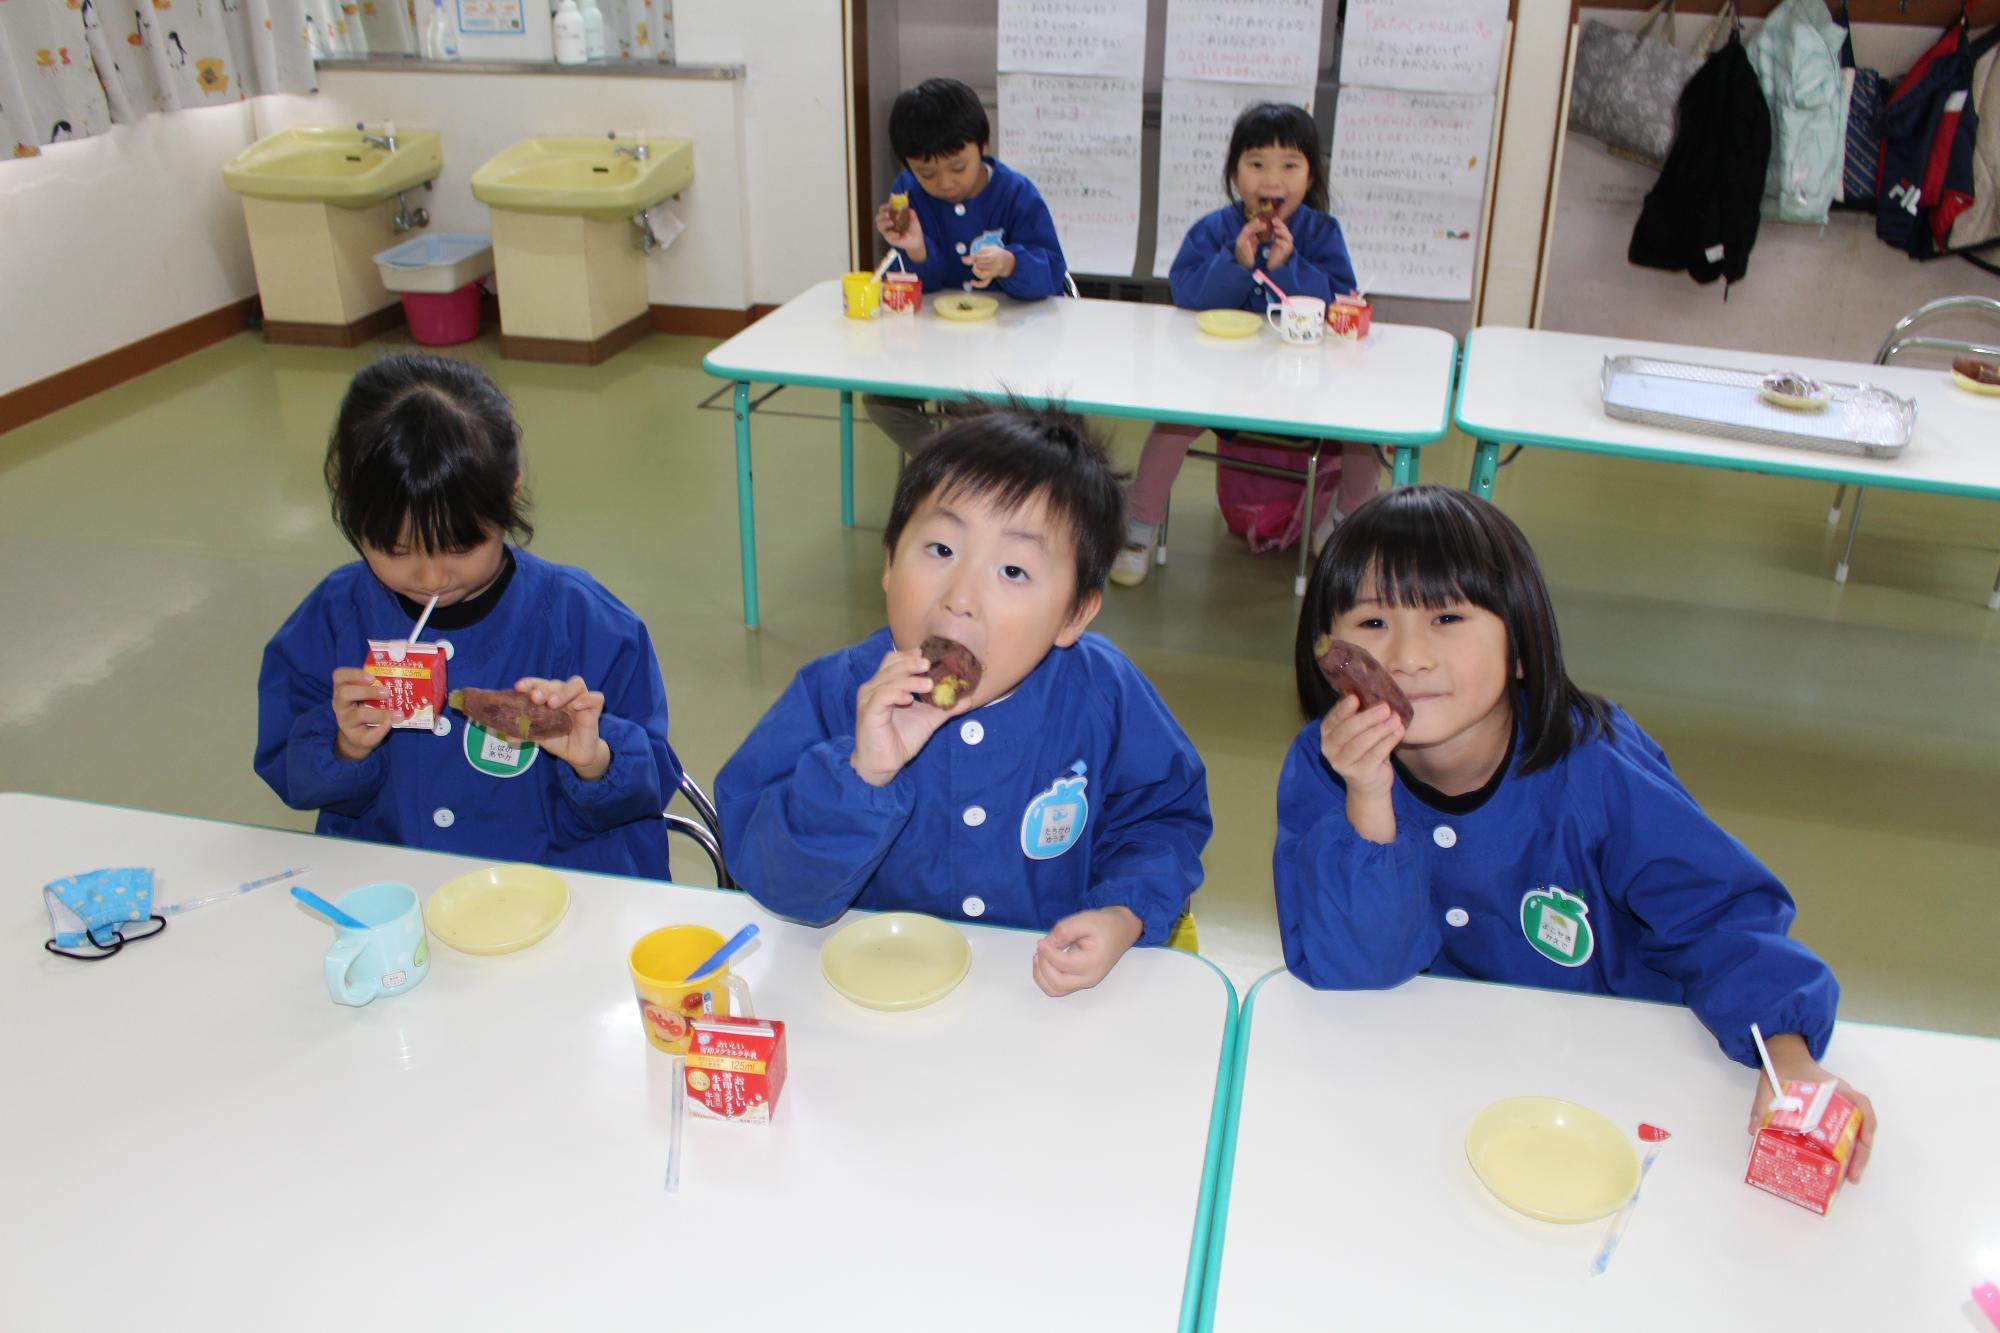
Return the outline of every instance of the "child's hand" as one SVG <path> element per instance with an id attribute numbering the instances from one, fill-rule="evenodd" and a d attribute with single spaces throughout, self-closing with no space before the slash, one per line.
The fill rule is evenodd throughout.
<path id="1" fill-rule="evenodd" d="M 931 664 L 918 650 L 893 651 L 885 656 L 876 675 L 862 685 L 857 694 L 855 748 L 849 761 L 857 774 L 871 786 L 886 786 L 917 753 L 945 721 L 970 707 L 969 697 L 948 711 L 917 700 L 931 691 L 934 682 L 925 674 Z"/>
<path id="2" fill-rule="evenodd" d="M 897 211 L 885 203 L 878 208 L 875 219 L 879 234 L 891 245 L 903 250 L 913 263 L 924 263 L 927 258 L 927 248 L 919 220 L 914 208 L 908 209 L 904 225 L 899 229 L 896 224 Z"/>
<path id="3" fill-rule="evenodd" d="M 1234 246 L 1234 255 L 1236 263 L 1246 270 L 1254 271 L 1257 267 L 1256 251 L 1259 245 L 1263 244 L 1270 234 L 1269 225 L 1263 219 L 1251 218 L 1245 222 L 1236 239 Z"/>
<path id="4" fill-rule="evenodd" d="M 356 762 L 364 759 L 386 739 L 390 727 L 388 711 L 379 704 L 389 696 L 387 690 L 362 668 L 338 668 L 332 674 L 331 704 L 337 727 L 334 750 L 343 759 Z"/>
<path id="5" fill-rule="evenodd" d="M 1838 1092 L 1854 1104 L 1862 1117 L 1859 1136 L 1848 1162 L 1846 1176 L 1849 1181 L 1858 1183 L 1871 1153 L 1876 1131 L 1876 1114 L 1869 1098 L 1821 1066 L 1812 1058 L 1804 1040 L 1797 1034 L 1777 1034 L 1767 1038 L 1766 1045 L 1781 1082 L 1795 1080 L 1816 1082 L 1834 1081 Z M 1749 1123 L 1749 1132 L 1754 1136 L 1774 1096 L 1770 1081 L 1760 1074 Z"/>
<path id="6" fill-rule="evenodd" d="M 1406 733 L 1403 722 L 1385 702 L 1363 712 L 1355 695 L 1344 695 L 1321 721 L 1321 753 L 1347 787 L 1346 811 L 1349 824 L 1360 837 L 1385 846 L 1395 843 L 1396 827 L 1392 798 L 1394 774 L 1389 758 Z"/>
<path id="7" fill-rule="evenodd" d="M 1097 985 L 1143 933 L 1143 923 L 1129 908 L 1119 905 L 1079 912 L 1060 920 L 1036 945 L 1032 968 L 1035 983 L 1047 994 L 1056 998 Z"/>
<path id="8" fill-rule="evenodd" d="M 520 678 L 512 688 L 529 695 L 533 702 L 568 711 L 573 719 L 569 733 L 536 742 L 545 752 L 570 764 L 578 776 L 586 781 L 593 781 L 603 776 L 610 766 L 612 755 L 608 745 L 600 736 L 599 726 L 605 702 L 603 693 L 589 690 L 581 676 L 572 676 L 566 682 L 537 678 Z"/>
<path id="9" fill-rule="evenodd" d="M 1266 268 L 1275 269 L 1286 263 L 1294 254 L 1294 239 L 1286 223 L 1281 219 L 1274 217 L 1269 221 L 1270 239 L 1266 255 Z"/>
<path id="10" fill-rule="evenodd" d="M 1012 251 L 1002 246 L 986 246 L 973 254 L 962 257 L 961 262 L 971 267 L 976 280 L 970 285 L 979 288 L 987 287 L 993 280 L 1011 275 L 1016 269 L 1016 257 Z"/>

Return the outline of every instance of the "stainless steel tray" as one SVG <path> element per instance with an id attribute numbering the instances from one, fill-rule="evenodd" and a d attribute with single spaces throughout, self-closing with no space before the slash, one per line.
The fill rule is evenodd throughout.
<path id="1" fill-rule="evenodd" d="M 1761 396 L 1763 373 L 1626 355 L 1605 357 L 1599 382 L 1604 410 L 1612 418 L 1756 443 L 1885 459 L 1896 457 L 1908 446 L 1918 410 L 1914 401 L 1865 384 L 1825 383 L 1830 395 L 1824 409 L 1798 411 L 1770 403 Z"/>

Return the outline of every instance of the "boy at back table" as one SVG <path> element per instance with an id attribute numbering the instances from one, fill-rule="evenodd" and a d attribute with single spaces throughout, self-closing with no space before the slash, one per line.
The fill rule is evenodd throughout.
<path id="1" fill-rule="evenodd" d="M 1052 217 L 1033 183 L 987 154 L 991 124 L 973 89 L 958 80 L 936 77 L 900 93 L 891 109 L 889 128 L 892 149 L 904 166 L 876 215 L 877 230 L 921 280 L 925 292 L 992 287 L 1018 300 L 1037 300 L 1062 293 L 1068 271 Z M 929 410 L 918 399 L 868 394 L 862 399 L 869 418 L 907 453 L 916 453 L 949 418 L 950 409 Z"/>
<path id="2" fill-rule="evenodd" d="M 1046 931 L 1031 964 L 1035 982 L 1051 996 L 1095 986 L 1132 945 L 1165 942 L 1202 877 L 1200 856 L 1212 830 L 1202 761 L 1150 683 L 1107 639 L 1084 632 L 1100 607 L 1106 572 L 1124 534 L 1123 491 L 1102 446 L 1067 412 L 1006 410 L 961 420 L 909 464 L 898 485 L 884 539 L 888 627 L 853 646 L 806 664 L 718 775 L 716 790 L 732 875 L 769 911 L 815 925 L 830 922 L 850 908 L 899 909 Z M 948 700 L 932 692 L 950 677 Z"/>

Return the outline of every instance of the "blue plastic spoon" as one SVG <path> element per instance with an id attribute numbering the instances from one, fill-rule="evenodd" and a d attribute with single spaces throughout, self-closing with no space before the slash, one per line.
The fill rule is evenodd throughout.
<path id="1" fill-rule="evenodd" d="M 291 896 L 338 926 L 355 930 L 368 930 L 367 925 L 330 902 L 300 886 L 293 886 L 290 890 Z"/>
<path id="2" fill-rule="evenodd" d="M 691 982 L 718 969 L 728 962 L 739 950 L 759 933 L 759 927 L 753 923 L 743 928 L 700 965 L 688 974 L 684 981 Z"/>

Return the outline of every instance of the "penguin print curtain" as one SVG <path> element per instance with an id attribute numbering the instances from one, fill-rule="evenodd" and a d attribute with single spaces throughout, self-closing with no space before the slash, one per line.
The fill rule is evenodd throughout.
<path id="1" fill-rule="evenodd" d="M 314 91 L 314 55 L 366 50 L 357 0 L 138 0 L 8 0 L 0 5 L 0 141 L 13 157 L 35 156 L 43 146 L 97 133 L 152 113 L 226 104 L 264 93 Z"/>

